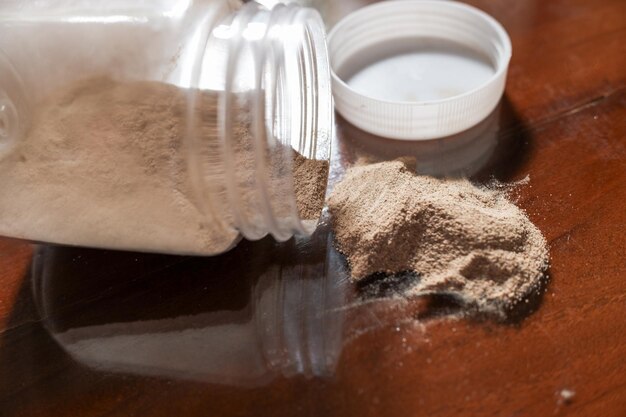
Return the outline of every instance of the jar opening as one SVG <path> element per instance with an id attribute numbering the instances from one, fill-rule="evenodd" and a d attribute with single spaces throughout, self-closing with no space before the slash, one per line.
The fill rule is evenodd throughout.
<path id="1" fill-rule="evenodd" d="M 195 123 L 187 134 L 191 137 L 190 171 L 195 173 L 197 194 L 207 209 L 215 213 L 230 213 L 222 216 L 226 227 L 237 229 L 248 239 L 259 239 L 269 233 L 277 240 L 285 241 L 295 234 L 310 234 L 315 228 L 322 207 L 314 218 L 304 222 L 299 209 L 298 186 L 294 181 L 297 155 L 313 160 L 329 161 L 333 127 L 332 98 L 330 88 L 330 69 L 327 55 L 324 28 L 321 18 L 315 11 L 292 5 L 279 5 L 269 10 L 255 3 L 248 3 L 213 29 L 206 43 L 198 82 L 199 90 L 192 93 L 195 109 L 200 95 L 213 94 L 217 97 L 217 117 L 213 131 L 217 145 L 212 151 L 220 156 L 223 181 L 209 181 L 208 168 L 206 152 L 202 151 L 210 139 L 201 133 Z M 210 90 L 208 80 L 224 79 L 223 85 L 210 84 Z M 196 114 L 191 118 L 197 121 L 204 116 Z M 217 194 L 224 194 L 227 198 L 212 198 Z M 325 192 L 327 170 L 323 179 Z"/>

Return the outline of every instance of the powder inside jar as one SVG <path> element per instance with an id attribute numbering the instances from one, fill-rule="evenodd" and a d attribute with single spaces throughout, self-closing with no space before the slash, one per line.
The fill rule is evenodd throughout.
<path id="1" fill-rule="evenodd" d="M 294 189 L 296 196 L 296 202 L 301 219 L 308 220 L 313 220 L 318 218 L 324 205 L 328 174 L 329 174 L 329 165 L 327 161 L 320 161 L 306 158 L 297 153 L 294 153 L 293 163 L 294 177 Z"/>
<path id="2" fill-rule="evenodd" d="M 190 180 L 185 139 L 188 113 L 188 90 L 160 82 L 121 82 L 103 76 L 78 81 L 61 89 L 36 106 L 30 130 L 11 153 L 0 161 L 0 234 L 36 240 L 77 245 L 163 252 L 202 254 L 215 254 L 227 250 L 237 242 L 239 236 L 227 205 L 225 164 L 218 154 L 217 95 L 202 92 L 198 100 L 197 130 L 202 138 L 198 153 L 203 165 L 200 172 L 210 190 L 209 210 L 201 210 Z M 315 191 L 326 186 L 328 162 L 306 159 L 288 147 L 278 144 L 278 148 L 293 159 L 290 163 L 268 168 L 270 177 L 280 170 L 280 181 L 270 182 L 276 188 L 285 184 L 285 167 L 294 165 L 293 186 L 296 192 L 295 208 L 306 219 L 317 219 L 324 203 Z M 242 207 L 251 201 L 258 205 L 258 192 L 250 192 L 254 158 L 248 146 L 252 141 L 246 121 L 237 120 L 233 136 L 233 158 Z M 288 191 L 278 189 L 271 192 L 270 198 L 283 195 Z M 257 206 L 239 208 L 244 212 Z"/>
<path id="3" fill-rule="evenodd" d="M 353 279 L 358 281 L 378 273 L 390 275 L 413 270 L 419 277 L 404 292 L 409 295 L 440 294 L 452 296 L 463 305 L 501 316 L 510 308 L 524 299 L 539 286 L 548 265 L 548 253 L 545 239 L 524 213 L 509 200 L 505 191 L 476 186 L 466 179 L 445 179 L 416 175 L 409 167 L 409 161 L 403 159 L 350 168 L 342 182 L 337 184 L 329 200 L 337 246 L 348 258 Z"/>

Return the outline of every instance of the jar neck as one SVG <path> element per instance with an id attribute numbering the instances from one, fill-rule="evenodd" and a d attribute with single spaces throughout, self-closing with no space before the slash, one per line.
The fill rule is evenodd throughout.
<path id="1" fill-rule="evenodd" d="M 314 10 L 293 5 L 287 6 L 280 4 L 270 10 L 255 3 L 247 3 L 211 30 L 202 59 L 198 81 L 198 88 L 217 89 L 219 93 L 218 112 L 216 131 L 219 138 L 219 151 L 223 161 L 224 193 L 227 198 L 210 198 L 221 191 L 207 183 L 202 167 L 193 168 L 205 181 L 197 185 L 204 191 L 203 204 L 212 212 L 228 213 L 227 227 L 237 228 L 247 239 L 258 239 L 269 233 L 281 242 L 296 234 L 308 234 L 314 229 L 299 218 L 296 202 L 293 175 L 293 156 L 295 151 L 307 158 L 327 161 L 329 157 L 334 123 L 330 85 L 330 72 L 326 47 L 324 26 L 320 17 Z M 190 164 L 197 158 L 191 154 Z"/>

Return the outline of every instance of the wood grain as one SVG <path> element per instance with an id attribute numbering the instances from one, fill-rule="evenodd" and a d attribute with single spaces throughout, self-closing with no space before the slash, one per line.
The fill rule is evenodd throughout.
<path id="1" fill-rule="evenodd" d="M 470 171 L 479 180 L 495 176 L 506 181 L 530 177 L 530 184 L 519 191 L 519 202 L 550 242 L 551 262 L 548 287 L 507 323 L 475 319 L 449 319 L 446 300 L 375 297 L 363 302 L 348 280 L 345 262 L 332 248 L 328 226 L 322 226 L 311 240 L 243 242 L 229 254 L 213 258 L 192 258 L 40 245 L 0 238 L 0 416 L 377 416 L 625 416 L 626 412 L 626 51 L 626 2 L 619 0 L 526 1 L 478 0 L 471 2 L 501 20 L 512 38 L 514 52 L 504 101 L 487 122 L 459 138 L 468 151 L 449 150 L 447 144 L 408 145 L 369 136 L 340 119 L 332 169 L 334 181 L 359 156 L 388 158 L 407 153 L 435 158 L 434 168 L 446 172 L 458 158 L 486 159 Z M 366 1 L 320 3 L 330 22 Z M 484 155 L 470 152 L 485 147 Z"/>

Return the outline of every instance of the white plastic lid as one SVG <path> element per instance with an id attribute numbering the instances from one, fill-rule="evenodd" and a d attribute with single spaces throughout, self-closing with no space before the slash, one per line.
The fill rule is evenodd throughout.
<path id="1" fill-rule="evenodd" d="M 365 7 L 349 15 L 337 24 L 329 35 L 329 52 L 332 69 L 333 89 L 336 109 L 347 120 L 363 130 L 384 137 L 408 140 L 433 139 L 456 134 L 477 124 L 491 113 L 503 94 L 511 51 L 510 39 L 501 25 L 487 14 L 471 6 L 459 2 L 439 0 L 398 0 L 384 2 Z"/>

